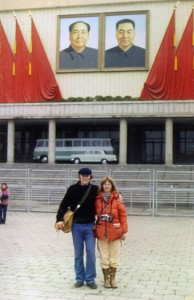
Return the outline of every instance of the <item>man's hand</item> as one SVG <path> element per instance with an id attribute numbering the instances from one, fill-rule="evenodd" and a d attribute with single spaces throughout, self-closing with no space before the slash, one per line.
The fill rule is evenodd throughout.
<path id="1" fill-rule="evenodd" d="M 64 226 L 64 225 L 63 221 L 59 221 L 61 222 L 56 222 L 55 225 L 56 230 L 62 230 Z"/>

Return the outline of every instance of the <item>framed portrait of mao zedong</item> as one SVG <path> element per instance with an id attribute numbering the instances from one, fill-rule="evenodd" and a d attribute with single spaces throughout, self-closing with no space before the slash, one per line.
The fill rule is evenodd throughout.
<path id="1" fill-rule="evenodd" d="M 71 72 L 87 72 L 98 71 L 100 66 L 99 55 L 99 15 L 91 14 L 90 15 L 58 16 L 57 37 L 57 67 L 56 69 L 58 73 Z"/>
<path id="2" fill-rule="evenodd" d="M 132 11 L 134 12 L 113 13 L 109 14 L 105 14 L 105 26 L 103 60 L 103 71 L 115 71 L 122 70 L 120 71 L 130 70 L 148 70 L 149 44 L 149 11 Z"/>

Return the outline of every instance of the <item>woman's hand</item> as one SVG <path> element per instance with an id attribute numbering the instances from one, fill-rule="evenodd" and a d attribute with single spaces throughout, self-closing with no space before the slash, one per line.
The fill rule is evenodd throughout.
<path id="1" fill-rule="evenodd" d="M 126 234 L 122 234 L 121 238 L 119 239 L 124 240 L 126 239 Z"/>
<path id="2" fill-rule="evenodd" d="M 56 222 L 55 225 L 56 230 L 62 230 L 64 226 L 64 225 L 63 221 L 58 221 L 60 222 Z"/>

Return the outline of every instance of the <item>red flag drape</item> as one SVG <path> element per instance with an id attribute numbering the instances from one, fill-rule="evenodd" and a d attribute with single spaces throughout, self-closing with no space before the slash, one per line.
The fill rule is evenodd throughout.
<path id="1" fill-rule="evenodd" d="M 30 55 L 23 36 L 21 31 L 17 19 L 16 22 L 16 34 L 14 51 L 16 64 L 15 62 L 15 102 L 26 102 L 31 101 L 30 79 L 29 72 L 29 67 Z"/>
<path id="2" fill-rule="evenodd" d="M 1 21 L 0 22 L 0 102 L 4 103 L 5 102 L 13 102 L 14 96 L 14 79 L 12 74 L 14 66 L 14 61 L 15 59 L 10 46 Z"/>
<path id="3" fill-rule="evenodd" d="M 175 95 L 175 99 L 182 99 L 180 100 L 189 99 L 194 99 L 194 64 L 193 66 L 194 60 L 194 34 L 193 13 L 193 9 L 189 19 L 179 44 L 176 52 L 177 60 L 177 70 L 175 75 L 176 83 Z"/>
<path id="4" fill-rule="evenodd" d="M 173 99 L 174 97 L 175 78 L 174 63 L 174 54 L 175 50 L 174 46 L 175 26 L 175 10 L 174 10 L 167 29 L 154 62 L 147 79 L 145 83 L 140 97 L 142 100 L 161 99 Z"/>
<path id="5" fill-rule="evenodd" d="M 32 89 L 33 101 L 48 100 L 61 100 L 62 96 L 54 75 L 49 62 L 41 41 L 33 20 L 32 18 L 31 20 L 32 29 L 31 54 L 31 69 Z"/>

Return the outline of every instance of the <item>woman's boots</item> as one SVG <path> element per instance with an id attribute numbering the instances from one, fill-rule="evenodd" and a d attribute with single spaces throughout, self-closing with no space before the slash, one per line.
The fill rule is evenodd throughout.
<path id="1" fill-rule="evenodd" d="M 117 269 L 112 267 L 105 269 L 101 269 L 103 270 L 104 280 L 104 287 L 107 288 L 117 288 L 117 285 L 115 280 L 116 272 Z"/>
<path id="2" fill-rule="evenodd" d="M 116 272 L 117 269 L 113 267 L 111 267 L 110 270 L 110 283 L 112 288 L 117 288 L 117 284 L 115 280 Z"/>
<path id="3" fill-rule="evenodd" d="M 104 287 L 107 288 L 111 288 L 110 279 L 110 269 L 108 268 L 106 269 L 101 269 L 103 270 L 104 280 Z"/>

